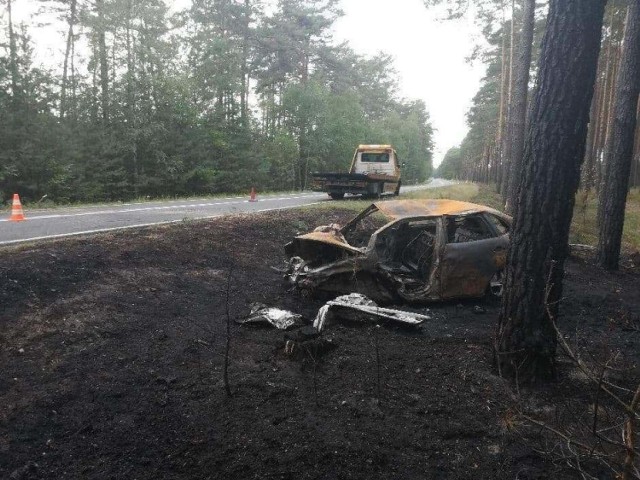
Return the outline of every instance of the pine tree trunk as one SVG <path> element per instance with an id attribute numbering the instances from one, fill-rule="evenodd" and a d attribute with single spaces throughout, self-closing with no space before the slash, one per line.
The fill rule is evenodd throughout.
<path id="1" fill-rule="evenodd" d="M 76 79 L 75 58 L 75 37 L 71 43 L 70 61 L 71 73 L 71 107 L 66 110 L 71 110 L 72 114 L 72 118 L 75 120 L 77 117 L 77 83 Z"/>
<path id="2" fill-rule="evenodd" d="M 510 38 L 509 73 L 509 85 L 505 127 L 506 131 L 502 141 L 502 146 L 501 181 L 499 187 L 499 191 L 505 200 L 508 193 L 509 183 L 510 166 L 512 161 L 512 152 L 513 118 L 512 120 L 513 111 L 515 84 L 515 74 L 514 65 L 515 61 L 516 41 L 515 6 L 515 0 L 512 0 Z"/>
<path id="3" fill-rule="evenodd" d="M 243 126 L 247 126 L 248 92 L 248 60 L 249 40 L 250 8 L 250 4 L 249 0 L 244 0 L 244 20 L 243 29 L 241 69 L 241 84 L 240 107 L 241 122 Z"/>
<path id="4" fill-rule="evenodd" d="M 610 78 L 608 90 L 606 94 L 606 112 L 605 121 L 603 125 L 603 131 L 601 149 L 601 157 L 602 159 L 599 166 L 600 170 L 599 178 L 600 180 L 600 190 L 606 181 L 606 159 L 606 147 L 610 140 L 611 125 L 613 120 L 613 103 L 615 99 L 615 80 L 617 76 L 620 53 L 620 48 L 618 47 L 612 49 L 612 65 L 610 74 Z M 601 219 L 598 217 L 598 225 L 601 225 Z"/>
<path id="5" fill-rule="evenodd" d="M 98 49 L 100 69 L 101 106 L 102 110 L 102 118 L 105 123 L 107 123 L 109 118 L 109 95 L 108 88 L 109 76 L 106 43 L 105 25 L 104 10 L 104 4 L 103 0 L 96 0 L 96 7 L 98 19 L 98 30 L 97 34 L 98 38 Z"/>
<path id="6" fill-rule="evenodd" d="M 628 8 L 622 52 L 615 85 L 615 101 L 613 105 L 612 120 L 606 149 L 605 180 L 600 196 L 599 209 L 600 226 L 598 248 L 598 262 L 605 269 L 614 270 L 618 268 L 627 194 L 633 153 L 636 122 L 636 113 L 640 88 L 640 3 L 632 2 Z"/>
<path id="7" fill-rule="evenodd" d="M 589 112 L 597 67 L 605 0 L 551 0 L 546 29 L 542 45 L 540 63 L 524 154 L 523 175 L 516 207 L 506 271 L 506 285 L 496 342 L 496 361 L 501 372 L 526 381 L 548 379 L 555 375 L 556 336 L 551 321 L 557 317 L 559 301 L 561 297 L 564 262 L 568 253 L 568 235 L 585 147 Z"/>
<path id="8" fill-rule="evenodd" d="M 493 153 L 491 157 L 491 167 L 489 170 L 489 183 L 495 182 L 498 192 L 500 188 L 499 181 L 498 169 L 502 159 L 503 153 L 502 147 L 504 142 L 505 132 L 505 127 L 508 101 L 509 69 L 507 63 L 507 44 L 506 35 L 504 31 L 505 20 L 503 10 L 503 28 L 501 54 L 501 78 L 500 99 L 497 130 L 496 133 L 496 148 L 492 149 Z"/>
<path id="9" fill-rule="evenodd" d="M 135 104 L 135 95 L 134 88 L 135 70 L 132 41 L 131 21 L 133 14 L 133 4 L 132 0 L 127 0 L 126 34 L 127 81 L 126 84 L 127 108 L 127 114 L 128 132 L 131 138 L 131 161 L 128 169 L 130 177 L 129 182 L 133 189 L 134 196 L 138 198 L 139 192 L 138 187 L 139 183 L 138 178 L 138 152 Z"/>
<path id="10" fill-rule="evenodd" d="M 586 201 L 593 186 L 594 171 L 595 165 L 595 144 L 599 125 L 598 121 L 601 104 L 600 100 L 602 87 L 601 82 L 601 68 L 599 68 L 596 81 L 589 118 L 590 118 L 588 129 L 587 142 L 584 164 L 582 169 L 581 186 L 584 190 L 584 199 Z"/>
<path id="11" fill-rule="evenodd" d="M 606 127 L 608 119 L 608 106 L 607 98 L 611 81 L 612 67 L 613 66 L 612 57 L 613 41 L 612 36 L 614 15 L 611 11 L 608 27 L 608 37 L 606 40 L 607 47 L 605 51 L 606 62 L 604 70 L 604 74 L 603 85 L 601 89 L 600 110 L 598 118 L 598 129 L 596 133 L 594 152 L 594 168 L 596 191 L 600 190 L 602 171 L 602 156 L 604 140 L 606 132 Z"/>
<path id="12" fill-rule="evenodd" d="M 13 28 L 12 15 L 12 4 L 11 0 L 7 0 L 8 25 L 9 43 L 9 71 L 11 79 L 12 98 L 15 106 L 21 95 L 20 89 L 19 72 L 17 56 L 17 45 L 15 33 Z"/>
<path id="13" fill-rule="evenodd" d="M 522 169 L 522 157 L 524 149 L 525 128 L 527 109 L 528 90 L 535 19 L 535 0 L 524 0 L 523 17 L 523 24 L 520 39 L 518 59 L 515 68 L 515 74 L 514 91 L 512 97 L 512 105 L 509 117 L 511 136 L 511 143 L 509 163 L 509 179 L 507 183 L 506 204 L 507 213 L 513 213 Z"/>
<path id="14" fill-rule="evenodd" d="M 630 179 L 630 187 L 636 187 L 640 186 L 640 102 L 639 100 L 636 115 L 636 129 L 634 147 L 633 162 L 632 173 Z"/>
<path id="15" fill-rule="evenodd" d="M 91 115 L 91 123 L 96 124 L 98 120 L 98 81 L 97 66 L 97 62 L 94 61 L 91 73 L 92 74 L 91 91 L 91 107 L 90 111 Z M 92 44 L 92 54 L 94 59 L 98 57 L 97 52 L 97 46 L 94 38 Z"/>
<path id="16" fill-rule="evenodd" d="M 70 11 L 68 19 L 68 25 L 69 25 L 66 44 L 63 67 L 63 73 L 61 85 L 61 92 L 60 105 L 59 118 L 63 119 L 66 113 L 67 101 L 67 95 L 68 71 L 70 56 L 73 50 L 72 45 L 74 42 L 74 29 L 76 13 L 76 0 L 71 0 Z"/>
<path id="17" fill-rule="evenodd" d="M 604 69 L 600 87 L 595 91 L 598 95 L 598 108 L 594 136 L 592 151 L 592 171 L 590 172 L 593 178 L 591 183 L 595 187 L 597 192 L 599 190 L 600 172 L 603 133 L 605 128 L 604 124 L 606 121 L 606 103 L 607 83 L 609 72 L 608 64 L 609 60 L 607 57 L 607 63 Z"/>

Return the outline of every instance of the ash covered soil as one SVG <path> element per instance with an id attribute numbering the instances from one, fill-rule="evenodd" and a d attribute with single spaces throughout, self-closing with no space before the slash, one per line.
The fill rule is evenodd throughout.
<path id="1" fill-rule="evenodd" d="M 296 311 L 310 322 L 323 302 L 291 292 L 271 266 L 283 266 L 283 245 L 296 233 L 352 217 L 351 212 L 314 209 L 232 217 L 0 250 L 0 478 L 167 479 L 274 479 L 572 478 L 576 473 L 539 447 L 553 441 L 544 431 L 514 420 L 514 412 L 525 396 L 531 412 L 546 416 L 559 400 L 585 412 L 593 401 L 589 387 L 560 357 L 560 381 L 529 390 L 497 377 L 492 367 L 491 346 L 499 305 L 483 300 L 428 305 L 432 319 L 417 330 L 387 327 L 331 325 L 325 334 L 333 347 L 320 355 L 286 355 L 281 330 L 233 325 L 229 375 L 234 397 L 226 398 L 222 381 L 227 277 L 233 264 L 229 308 L 232 318 L 247 316 L 251 301 Z M 634 269 L 605 274 L 585 260 L 569 261 L 560 327 L 590 352 L 591 358 L 604 359 L 619 351 L 633 382 L 638 378 L 640 274 Z M 376 361 L 376 334 L 380 361 Z"/>

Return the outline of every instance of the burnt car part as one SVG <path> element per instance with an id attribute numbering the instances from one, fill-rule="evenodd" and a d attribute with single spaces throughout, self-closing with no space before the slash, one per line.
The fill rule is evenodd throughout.
<path id="1" fill-rule="evenodd" d="M 242 324 L 270 324 L 279 329 L 284 330 L 292 327 L 300 322 L 302 318 L 302 316 L 289 311 L 267 306 L 261 303 L 252 303 L 249 316 L 243 319 L 236 320 L 237 323 Z"/>
<path id="2" fill-rule="evenodd" d="M 480 297 L 489 292 L 499 295 L 501 291 L 502 271 L 505 265 L 511 225 L 510 217 L 489 207 L 453 200 L 434 199 L 374 202 L 342 227 L 335 225 L 320 227 L 308 234 L 299 236 L 285 246 L 285 252 L 291 256 L 285 277 L 297 288 L 312 290 L 321 290 L 338 293 L 362 293 L 380 303 L 390 303 L 395 301 L 420 302 L 468 297 Z"/>
<path id="3" fill-rule="evenodd" d="M 389 321 L 396 322 L 411 326 L 416 326 L 420 325 L 425 321 L 430 320 L 429 316 L 421 314 L 399 310 L 379 307 L 375 302 L 363 295 L 355 293 L 341 296 L 326 303 L 319 311 L 314 321 L 313 326 L 318 332 L 322 331 L 328 323 L 336 319 L 348 320 L 358 322 L 372 322 L 379 323 Z"/>

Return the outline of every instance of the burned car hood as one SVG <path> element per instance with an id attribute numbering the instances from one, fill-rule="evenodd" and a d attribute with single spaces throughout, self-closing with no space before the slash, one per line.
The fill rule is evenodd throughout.
<path id="1" fill-rule="evenodd" d="M 293 255 L 305 258 L 319 256 L 323 250 L 325 254 L 327 250 L 339 251 L 353 255 L 358 255 L 362 254 L 364 249 L 351 246 L 337 229 L 326 229 L 326 231 L 316 231 L 295 237 L 293 241 L 285 245 L 285 251 L 287 255 Z"/>
<path id="2" fill-rule="evenodd" d="M 312 232 L 307 234 L 301 235 L 295 238 L 296 241 L 301 242 L 319 242 L 346 250 L 352 253 L 362 253 L 362 249 L 349 245 L 346 240 L 342 235 L 337 235 L 327 232 Z"/>

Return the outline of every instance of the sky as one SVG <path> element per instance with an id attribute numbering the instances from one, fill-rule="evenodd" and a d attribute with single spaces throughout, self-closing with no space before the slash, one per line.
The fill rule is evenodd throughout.
<path id="1" fill-rule="evenodd" d="M 424 100 L 431 117 L 432 124 L 436 131 L 435 136 L 434 166 L 439 164 L 447 150 L 461 142 L 467 131 L 465 115 L 484 75 L 484 67 L 479 64 L 471 65 L 464 60 L 470 55 L 477 32 L 471 18 L 452 21 L 443 19 L 443 9 L 426 9 L 423 0 L 342 0 L 342 9 L 346 15 L 336 22 L 334 37 L 337 41 L 346 40 L 357 53 L 373 55 L 380 51 L 393 55 L 400 80 L 400 94 L 407 98 Z M 371 35 L 372 31 L 386 33 L 383 35 Z"/>
<path id="2" fill-rule="evenodd" d="M 438 165 L 448 149 L 459 144 L 467 132 L 465 115 L 478 88 L 485 69 L 481 64 L 470 64 L 466 62 L 478 34 L 471 18 L 464 18 L 460 20 L 441 20 L 444 16 L 442 8 L 425 8 L 423 0 L 342 0 L 341 5 L 344 15 L 336 23 L 334 29 L 335 42 L 347 41 L 358 54 L 371 56 L 381 51 L 393 55 L 400 82 L 400 95 L 408 99 L 423 99 L 427 107 L 435 133 L 434 165 Z M 59 66 L 63 45 L 63 37 L 54 26 L 34 29 L 32 15 L 38 7 L 38 2 L 31 0 L 17 0 L 14 4 L 15 21 L 23 21 L 31 27 L 30 32 L 36 44 L 35 57 L 52 66 Z M 166 0 L 170 4 L 185 4 L 187 0 Z M 374 35 L 370 32 L 385 32 Z"/>

